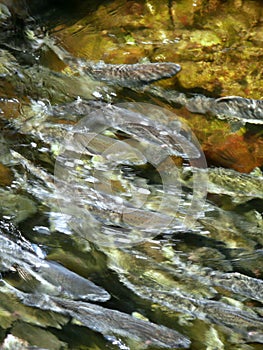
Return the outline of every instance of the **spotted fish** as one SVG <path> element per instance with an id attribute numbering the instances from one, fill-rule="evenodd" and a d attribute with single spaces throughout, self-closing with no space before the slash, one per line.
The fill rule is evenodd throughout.
<path id="1" fill-rule="evenodd" d="M 69 65 L 72 69 L 84 74 L 91 76 L 93 79 L 116 85 L 127 87 L 133 87 L 145 85 L 162 79 L 169 78 L 177 74 L 181 70 L 181 66 L 178 64 L 170 62 L 163 62 L 139 64 L 107 64 L 102 61 L 98 62 L 89 62 L 72 56 L 65 49 L 60 47 L 53 41 L 49 38 L 45 38 L 45 44 L 64 62 Z"/>
<path id="2" fill-rule="evenodd" d="M 169 78 L 177 74 L 181 69 L 180 65 L 174 63 L 168 62 L 155 63 L 137 64 L 120 64 L 122 65 L 106 64 L 102 61 L 101 63 L 89 65 L 83 71 L 93 78 L 100 81 L 104 81 L 108 83 L 121 85 L 122 86 L 138 86 L 148 84 L 162 79 Z"/>

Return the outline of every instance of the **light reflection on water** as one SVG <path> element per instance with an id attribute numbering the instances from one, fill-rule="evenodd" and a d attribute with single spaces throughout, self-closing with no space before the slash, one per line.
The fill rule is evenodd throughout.
<path id="1" fill-rule="evenodd" d="M 3 125 L 2 129 L 5 151 L 0 154 L 2 163 L 13 170 L 14 179 L 11 187 L 3 188 L 1 215 L 3 224 L 9 220 L 17 224 L 25 237 L 32 242 L 41 263 L 45 256 L 93 282 L 111 294 L 111 300 L 99 304 L 109 310 L 118 310 L 131 315 L 135 310 L 141 317 L 175 330 L 192 339 L 192 349 L 222 348 L 227 346 L 233 349 L 258 349 L 262 340 L 262 309 L 262 263 L 261 259 L 262 233 L 261 202 L 246 202 L 233 205 L 227 196 L 218 194 L 211 186 L 207 204 L 204 208 L 205 216 L 199 220 L 198 224 L 190 233 L 182 226 L 174 233 L 169 232 L 143 244 L 123 250 L 96 246 L 96 239 L 86 239 L 95 234 L 93 227 L 85 227 L 86 235 L 77 236 L 73 226 L 68 224 L 68 214 L 61 212 L 57 206 L 52 175 L 59 146 L 66 136 L 68 123 L 79 119 L 67 104 L 55 106 L 56 112 L 51 112 L 52 101 L 29 101 L 21 93 L 16 100 L 1 101 L 2 105 L 18 103 L 19 108 L 4 108 L 4 121 L 15 116 L 17 121 Z M 45 305 L 45 298 L 39 300 L 28 297 L 32 307 L 26 306 L 4 286 L 0 291 L 1 305 L 1 342 L 5 337 L 5 331 L 39 346 L 50 349 L 70 348 L 77 349 L 137 349 L 145 347 L 145 342 L 110 336 L 102 336 L 90 330 L 85 321 L 63 312 L 54 306 L 58 299 L 48 299 L 46 311 L 33 305 Z M 106 11 L 100 25 L 94 30 L 96 15 L 88 25 L 86 19 L 69 34 L 61 44 L 78 41 L 74 50 L 87 58 L 98 59 L 120 60 L 127 55 L 127 47 L 136 47 L 128 51 L 131 55 L 140 53 L 146 54 L 145 44 L 137 49 L 138 40 L 133 44 L 132 37 L 116 32 L 101 32 L 108 21 L 114 22 L 118 13 L 125 9 L 124 23 L 134 12 L 143 17 L 143 8 L 140 3 L 132 2 L 127 9 L 126 4 Z M 125 194 L 128 185 L 133 186 L 133 196 L 138 194 L 138 187 L 155 190 L 148 204 L 150 209 L 161 208 L 157 200 L 167 194 L 159 186 L 157 177 L 150 165 L 138 164 L 126 172 L 126 183 L 112 171 L 106 174 L 105 169 L 95 169 L 97 175 L 110 175 L 111 191 L 113 182 L 120 194 Z M 18 268 L 14 266 L 2 273 L 4 280 L 22 291 L 31 292 L 35 284 Z M 148 101 L 146 96 L 131 91 L 125 92 L 116 90 L 115 100 L 134 101 L 134 96 Z M 184 174 L 181 185 L 185 201 L 191 198 L 192 189 L 190 174 Z M 28 262 L 20 262 L 28 273 L 31 267 L 37 275 L 39 269 Z M 139 18 L 133 31 L 147 33 L 141 26 L 143 19 Z M 163 213 L 171 212 L 175 203 L 163 205 Z M 93 36 L 92 44 L 81 50 L 80 46 Z M 1 264 L 9 264 L 5 257 L 5 251 L 1 251 Z M 24 158 L 16 158 L 8 149 L 14 150 Z M 81 164 L 77 163 L 76 176 L 82 171 Z M 248 277 L 246 289 L 242 284 L 244 276 Z M 119 130 L 120 141 L 124 136 L 126 130 Z M 229 198 L 235 196 L 235 187 L 228 194 Z M 106 220 L 98 210 L 97 219 Z M 90 155 L 84 159 L 89 169 Z M 103 166 L 99 161 L 95 159 L 95 167 Z M 241 275 L 231 273 L 242 273 L 240 285 L 238 279 Z M 99 205 L 105 208 L 105 199 Z M 63 82 L 63 92 L 67 91 L 66 86 Z M 42 255 L 36 249 L 36 245 L 41 249 Z M 19 255 L 13 257 L 19 263 Z M 124 52 L 115 52 L 117 47 Z M 232 276 L 233 285 L 228 283 Z M 171 188 L 171 198 L 175 193 Z M 148 42 L 153 43 L 150 35 Z M 36 334 L 30 339 L 29 334 Z M 113 42 L 115 46 L 107 46 Z"/>

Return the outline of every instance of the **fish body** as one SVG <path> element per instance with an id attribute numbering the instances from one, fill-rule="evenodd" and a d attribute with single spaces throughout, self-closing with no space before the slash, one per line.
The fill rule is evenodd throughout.
<path id="1" fill-rule="evenodd" d="M 181 69 L 180 65 L 175 63 L 167 62 L 154 63 L 136 64 L 122 64 L 118 65 L 112 64 L 105 64 L 103 61 L 98 64 L 88 64 L 84 71 L 85 73 L 89 75 L 96 80 L 106 82 L 112 84 L 116 84 L 127 87 L 138 86 L 152 83 L 152 82 L 171 77 L 176 75 Z"/>
<path id="2" fill-rule="evenodd" d="M 31 282 L 31 280 L 35 280 L 40 284 L 36 289 L 37 293 L 47 292 L 52 295 L 63 295 L 73 299 L 82 300 L 105 301 L 111 297 L 108 292 L 87 279 L 80 276 L 61 265 L 55 262 L 46 260 L 38 256 L 37 255 L 29 242 L 24 239 L 16 242 L 16 238 L 9 237 L 0 229 L 1 238 L 0 243 L 0 271 L 17 271 L 21 278 L 25 280 L 25 282 Z"/>

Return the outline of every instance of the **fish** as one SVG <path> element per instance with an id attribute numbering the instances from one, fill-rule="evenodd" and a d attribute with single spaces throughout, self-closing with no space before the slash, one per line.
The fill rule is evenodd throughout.
<path id="1" fill-rule="evenodd" d="M 139 319 L 126 313 L 90 303 L 61 298 L 55 296 L 27 293 L 22 292 L 3 281 L 1 288 L 1 292 L 16 297 L 25 305 L 47 311 L 54 312 L 69 316 L 74 319 L 79 321 L 83 326 L 96 332 L 102 333 L 105 337 L 109 335 L 128 338 L 132 340 L 144 342 L 145 348 L 149 346 L 156 348 L 172 349 L 176 348 L 185 349 L 190 347 L 191 343 L 188 337 L 173 329 L 148 321 Z"/>
<path id="2" fill-rule="evenodd" d="M 171 62 L 138 63 L 132 64 L 107 64 L 102 61 L 96 62 L 86 61 L 83 59 L 73 57 L 64 48 L 60 47 L 50 38 L 45 38 L 44 41 L 47 46 L 64 62 L 70 66 L 73 70 L 77 71 L 81 74 L 90 76 L 95 80 L 105 82 L 111 85 L 118 85 L 124 87 L 133 87 L 146 85 L 159 80 L 169 78 L 174 76 L 181 71 L 181 67 L 179 64 Z"/>
<path id="3" fill-rule="evenodd" d="M 147 159 L 141 152 L 124 141 L 122 141 L 109 137 L 96 133 L 89 132 L 91 133 L 75 133 L 72 139 L 67 144 L 67 150 L 75 151 L 79 148 L 83 154 L 98 155 L 103 155 L 109 161 L 114 162 L 114 164 L 122 163 L 132 165 L 141 165 L 147 163 Z"/>
<path id="4" fill-rule="evenodd" d="M 107 291 L 93 283 L 93 282 L 71 271 L 55 261 L 45 260 L 45 262 L 41 264 L 37 267 L 37 273 L 50 284 L 57 286 L 60 291 L 59 295 L 62 295 L 73 300 L 90 300 L 95 301 L 104 302 L 110 299 L 110 295 Z"/>
<path id="5" fill-rule="evenodd" d="M 223 119 L 232 122 L 240 122 L 241 125 L 246 123 L 263 125 L 263 100 L 250 99 L 237 96 L 225 96 L 217 98 L 213 98 L 198 94 L 188 94 L 176 91 L 177 90 L 167 90 L 160 87 L 150 85 L 144 88 L 144 91 L 155 97 L 157 97 L 170 103 L 183 106 L 189 111 L 193 113 L 212 115 L 219 119 Z"/>
<path id="6" fill-rule="evenodd" d="M 172 77 L 179 73 L 182 67 L 178 64 L 170 62 L 162 62 L 139 64 L 141 63 L 133 64 L 106 64 L 103 62 L 93 64 L 87 64 L 87 66 L 83 71 L 94 79 L 100 81 L 106 82 L 112 84 L 117 84 L 126 87 L 139 86 L 147 84 L 163 79 Z"/>
<path id="7" fill-rule="evenodd" d="M 48 291 L 52 295 L 59 295 L 76 300 L 88 300 L 104 302 L 110 299 L 110 295 L 107 291 L 85 278 L 77 274 L 58 263 L 44 259 L 37 255 L 29 242 L 22 237 L 21 233 L 17 230 L 19 239 L 14 236 L 5 233 L 5 228 L 0 224 L 0 253 L 1 257 L 0 264 L 0 271 L 17 271 L 20 277 L 29 284 L 34 280 L 39 283 L 36 289 L 39 293 Z"/>
<path id="8" fill-rule="evenodd" d="M 110 127 L 120 130 L 127 134 L 131 137 L 141 141 L 160 146 L 160 148 L 167 150 L 167 154 L 179 156 L 190 159 L 195 158 L 199 158 L 201 155 L 199 150 L 195 144 L 175 129 L 171 130 L 165 125 L 154 120 L 152 120 L 141 114 L 128 109 L 121 108 L 113 105 L 108 105 L 91 113 L 88 118 L 84 118 L 78 125 L 75 132 L 84 132 L 88 133 L 95 132 L 100 133 Z"/>

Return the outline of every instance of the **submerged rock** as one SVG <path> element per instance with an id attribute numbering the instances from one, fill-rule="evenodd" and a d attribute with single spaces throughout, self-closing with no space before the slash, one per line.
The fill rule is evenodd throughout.
<path id="1" fill-rule="evenodd" d="M 2 132 L 7 135 L 9 143 L 2 143 L 1 162 L 13 170 L 12 196 L 8 197 L 4 188 L 2 198 L 6 205 L 27 197 L 38 212 L 25 213 L 22 200 L 17 208 L 17 221 L 24 232 L 41 245 L 30 244 L 12 225 L 0 226 L 1 240 L 1 326 L 4 331 L 16 332 L 39 330 L 34 326 L 49 327 L 42 335 L 48 337 L 50 332 L 61 338 L 71 336 L 72 346 L 78 348 L 75 329 L 83 338 L 89 328 L 104 335 L 106 339 L 101 348 L 112 346 L 122 348 L 119 337 L 136 340 L 138 345 L 129 347 L 136 350 L 147 346 L 169 348 L 190 347 L 190 341 L 184 334 L 190 335 L 193 347 L 200 349 L 216 348 L 253 349 L 263 342 L 262 312 L 259 307 L 262 302 L 262 196 L 262 173 L 243 174 L 222 168 L 210 168 L 192 180 L 202 153 L 194 139 L 180 121 L 180 117 L 187 119 L 192 112 L 206 142 L 204 148 L 219 153 L 217 165 L 232 166 L 236 159 L 235 169 L 248 172 L 256 166 L 262 166 L 260 126 L 262 122 L 261 45 L 261 6 L 258 1 L 211 1 L 159 2 L 155 0 L 144 2 L 115 0 L 104 4 L 70 27 L 56 18 L 57 28 L 50 34 L 51 42 L 29 30 L 26 35 L 27 45 L 15 47 L 11 41 L 3 44 L 0 57 Z M 129 109 L 123 117 L 115 107 L 101 102 L 144 100 L 165 105 L 164 112 L 156 112 L 156 106 L 147 106 L 148 114 L 145 119 L 145 107 L 139 102 L 134 110 L 131 103 L 117 107 Z M 60 157 L 58 170 L 61 176 L 54 184 L 53 167 L 60 146 L 66 138 L 67 153 Z M 168 326 L 164 327 L 148 321 L 138 320 L 116 309 L 140 313 L 153 321 Z M 102 279 L 97 284 L 107 285 L 107 291 L 81 276 L 91 276 L 89 269 Z M 72 144 L 69 135 L 82 117 L 83 121 Z M 170 86 L 170 91 L 147 84 L 170 77 L 169 81 L 158 82 L 160 86 Z M 86 301 L 105 302 L 111 295 L 116 296 L 104 308 Z M 54 38 L 72 54 L 67 53 L 50 44 Z M 182 106 L 178 119 L 167 109 Z M 181 222 L 185 217 L 188 224 L 199 219 L 191 231 Z M 31 52 L 34 59 L 32 65 L 23 55 Z M 123 244 L 129 248 L 116 250 L 109 247 Z M 202 203 L 207 186 L 209 195 L 207 204 Z M 50 252 L 49 259 L 43 255 L 43 245 Z M 232 133 L 234 128 L 240 132 L 227 138 L 224 133 Z M 1 19 L 3 25 L 10 14 L 6 11 Z M 106 124 L 110 129 L 96 135 Z M 3 214 L 10 216 L 11 211 L 1 209 Z M 244 143 L 252 131 L 251 142 Z M 65 204 L 65 212 L 61 212 L 60 204 Z M 141 242 L 135 248 L 129 245 Z M 6 40 L 4 31 L 0 36 Z"/>

